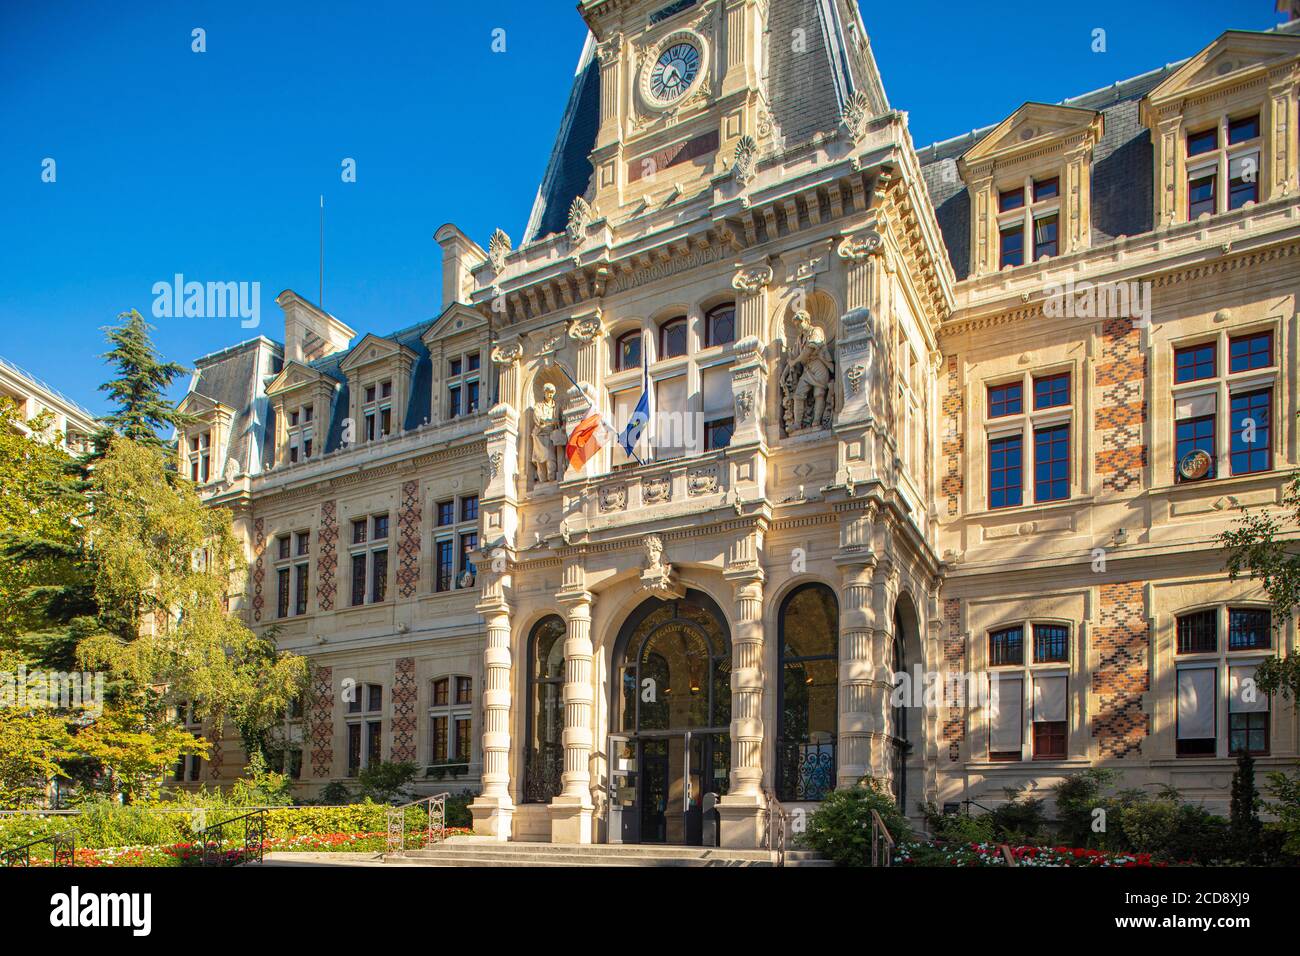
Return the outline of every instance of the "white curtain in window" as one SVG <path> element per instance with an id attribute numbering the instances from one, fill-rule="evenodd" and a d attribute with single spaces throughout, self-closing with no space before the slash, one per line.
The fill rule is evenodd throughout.
<path id="1" fill-rule="evenodd" d="M 1057 675 L 1039 675 L 1034 677 L 1034 720 L 1040 722 L 1058 722 L 1067 720 L 1067 677 L 1063 674 Z"/>
<path id="2" fill-rule="evenodd" d="M 1023 677 L 994 674 L 991 678 L 989 712 L 990 734 L 990 751 L 997 752 L 1020 751 L 1022 742 L 1023 704 Z"/>
<path id="3" fill-rule="evenodd" d="M 691 423 L 688 405 L 687 380 L 684 374 L 655 382 L 655 416 L 652 424 L 655 458 L 675 457 L 685 453 Z"/>
<path id="4" fill-rule="evenodd" d="M 625 429 L 639 399 L 641 393 L 639 388 L 632 388 L 611 394 L 612 424 L 621 433 Z M 616 441 L 611 443 L 611 460 L 613 465 L 621 465 L 632 460 L 623 450 L 622 446 Z"/>
<path id="5" fill-rule="evenodd" d="M 706 421 L 728 417 L 732 414 L 733 401 L 730 366 L 721 366 L 703 370 L 701 378 L 701 386 L 703 409 Z"/>
<path id="6" fill-rule="evenodd" d="M 1205 739 L 1215 737 L 1215 686 L 1217 682 L 1217 669 L 1213 667 L 1203 668 L 1179 668 L 1178 673 L 1178 738 L 1183 739 Z"/>
<path id="7" fill-rule="evenodd" d="M 1176 419 L 1181 420 L 1212 415 L 1216 413 L 1216 393 L 1209 393 L 1178 398 L 1175 403 Z"/>
<path id="8" fill-rule="evenodd" d="M 1268 697 L 1255 684 L 1257 664 L 1232 666 L 1229 672 L 1230 710 L 1235 713 L 1258 712 L 1267 712 L 1269 708 Z"/>

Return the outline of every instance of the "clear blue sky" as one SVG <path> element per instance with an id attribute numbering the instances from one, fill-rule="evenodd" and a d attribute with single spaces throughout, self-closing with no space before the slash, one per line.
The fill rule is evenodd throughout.
<path id="1" fill-rule="evenodd" d="M 499 224 L 518 242 L 553 141 L 586 31 L 573 0 L 364 0 L 174 0 L 0 1 L 0 352 L 99 414 L 105 411 L 102 327 L 133 306 L 149 317 L 153 284 L 179 273 L 200 281 L 260 281 L 262 333 L 279 340 L 283 326 L 273 297 L 286 287 L 316 299 L 318 195 L 327 197 L 326 308 L 360 331 L 389 332 L 436 315 L 440 281 L 435 229 L 452 220 L 482 244 Z M 1101 0 L 1084 5 L 919 2 L 867 6 L 863 14 L 892 104 L 909 112 L 917 146 L 998 121 L 1025 100 L 1056 101 L 1191 55 L 1227 28 L 1264 29 L 1278 22 L 1271 0 Z M 156 319 L 155 341 L 167 357 L 184 362 L 252 336 L 236 319 Z M 341 162 L 349 156 L 357 162 L 357 183 L 341 183 Z M 207 53 L 191 52 L 194 27 L 206 29 Z M 1090 51 L 1094 28 L 1106 29 L 1107 53 Z M 56 160 L 57 182 L 41 182 L 42 161 Z M 505 29 L 506 53 L 492 52 L 492 30 Z M 995 65 L 1007 82 L 988 81 Z"/>

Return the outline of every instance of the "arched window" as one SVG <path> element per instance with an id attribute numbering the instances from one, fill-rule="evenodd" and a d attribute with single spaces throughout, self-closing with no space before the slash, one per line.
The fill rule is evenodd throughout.
<path id="1" fill-rule="evenodd" d="M 563 704 L 565 621 L 557 615 L 550 615 L 536 624 L 530 636 L 528 666 L 528 720 L 526 761 L 524 777 L 524 802 L 548 802 L 561 791 L 560 780 L 563 767 L 563 740 L 564 708 Z"/>
<path id="2" fill-rule="evenodd" d="M 706 329 L 705 346 L 710 347 L 728 344 L 735 340 L 735 307 L 733 303 L 727 303 L 713 308 L 706 314 L 705 321 Z"/>
<path id="3" fill-rule="evenodd" d="M 616 339 L 614 358 L 615 372 L 640 367 L 642 363 L 642 331 L 638 329 L 623 334 Z"/>
<path id="4" fill-rule="evenodd" d="M 823 584 L 807 584 L 795 590 L 782 602 L 779 619 L 780 676 L 777 744 L 777 799 L 792 801 L 819 801 L 834 789 L 836 778 L 836 744 L 838 701 L 838 606 L 833 592 Z"/>
<path id="5" fill-rule="evenodd" d="M 658 359 L 666 359 L 686 355 L 688 350 L 688 324 L 686 316 L 669 319 L 660 326 L 659 351 Z"/>

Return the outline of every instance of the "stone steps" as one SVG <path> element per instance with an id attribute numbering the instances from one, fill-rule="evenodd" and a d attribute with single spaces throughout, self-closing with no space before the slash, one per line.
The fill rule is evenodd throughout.
<path id="1" fill-rule="evenodd" d="M 770 867 L 774 865 L 773 853 L 763 850 L 730 850 L 711 848 L 644 845 L 568 845 L 560 844 L 499 842 L 487 838 L 453 837 L 435 847 L 384 856 L 384 863 L 409 866 L 494 867 Z M 787 851 L 786 859 L 787 866 L 830 866 L 829 862 L 808 851 Z"/>

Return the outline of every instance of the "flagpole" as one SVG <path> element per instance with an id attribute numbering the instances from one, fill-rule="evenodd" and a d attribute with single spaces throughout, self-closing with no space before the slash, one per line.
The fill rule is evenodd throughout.
<path id="1" fill-rule="evenodd" d="M 595 405 L 580 385 L 568 372 L 560 362 L 554 363 L 588 403 L 588 411 L 595 409 Z M 633 458 L 641 465 L 646 464 L 633 449 L 631 453 Z"/>

